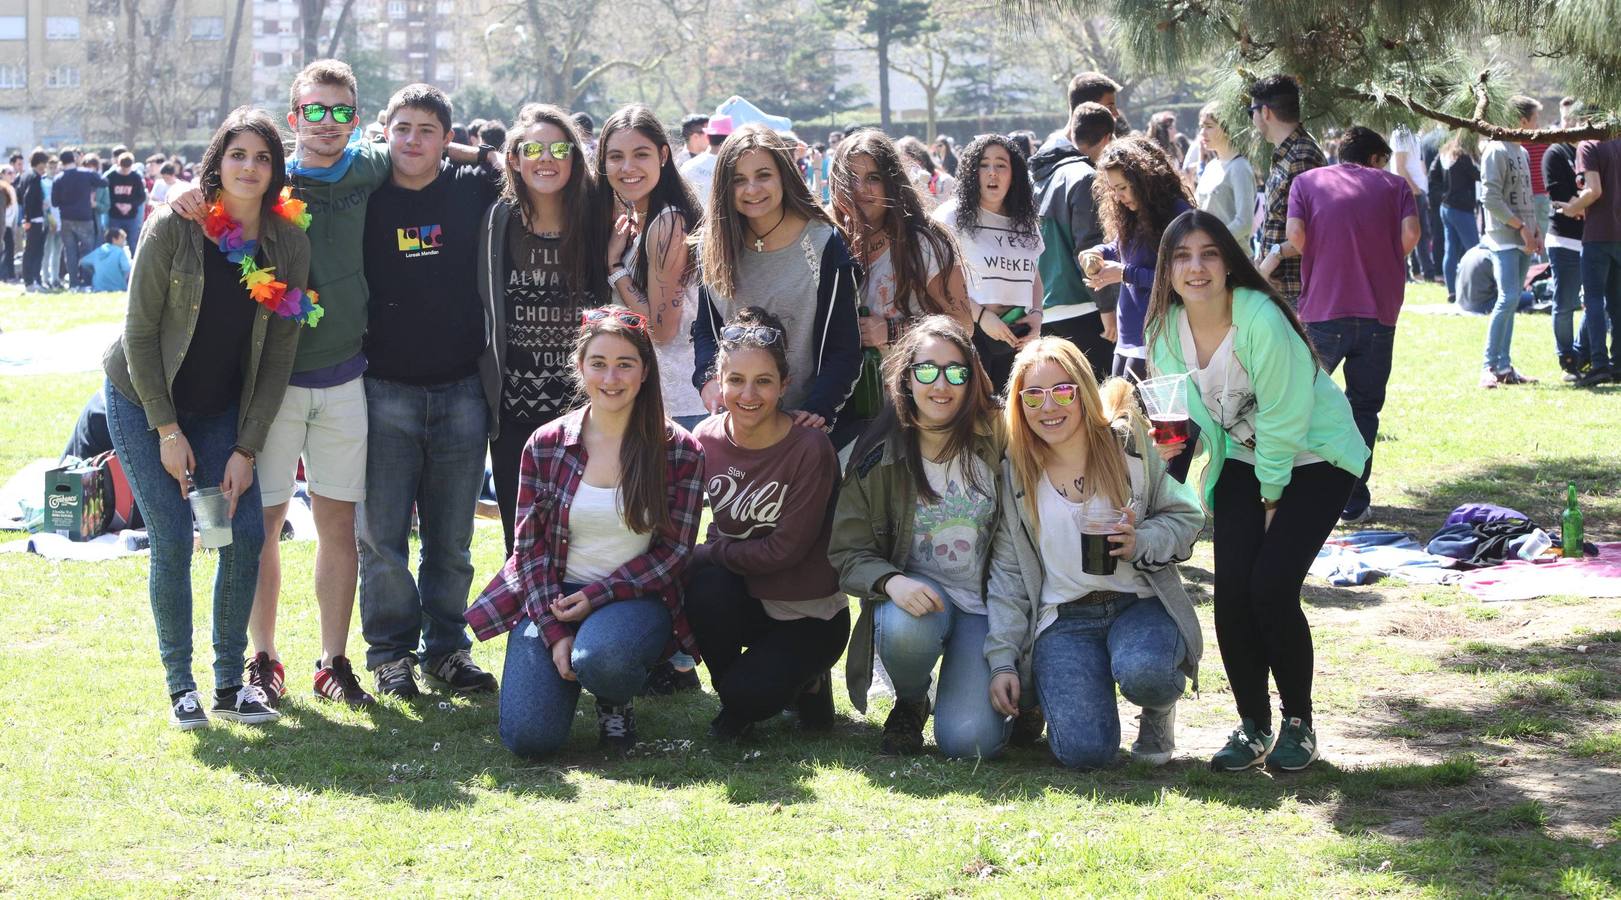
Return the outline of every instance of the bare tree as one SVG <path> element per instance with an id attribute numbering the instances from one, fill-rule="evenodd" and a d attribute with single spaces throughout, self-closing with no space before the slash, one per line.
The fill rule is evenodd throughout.
<path id="1" fill-rule="evenodd" d="M 247 0 L 236 0 L 235 13 L 224 57 L 221 76 L 218 117 L 222 122 L 234 106 L 232 96 L 234 76 L 237 60 L 240 37 L 247 10 Z"/>
<path id="2" fill-rule="evenodd" d="M 319 53 L 322 24 L 333 0 L 299 0 L 301 33 L 301 64 L 305 65 L 321 57 Z M 343 0 L 338 8 L 331 36 L 327 44 L 325 57 L 335 56 L 343 32 L 351 14 L 354 0 Z"/>

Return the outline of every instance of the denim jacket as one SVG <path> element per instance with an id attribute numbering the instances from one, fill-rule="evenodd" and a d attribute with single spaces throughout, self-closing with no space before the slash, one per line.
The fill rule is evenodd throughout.
<path id="1" fill-rule="evenodd" d="M 128 306 L 123 334 L 104 352 L 103 367 L 110 381 L 122 394 L 142 406 L 151 429 L 178 421 L 171 390 L 197 326 L 203 292 L 204 253 L 217 251 L 199 225 L 179 217 L 164 206 L 143 229 L 130 281 Z M 300 324 L 260 308 L 253 324 L 237 421 L 237 444 L 256 453 L 261 450 L 287 387 L 299 338 Z M 267 268 L 274 267 L 276 279 L 301 289 L 308 285 L 309 243 L 302 229 L 274 215 L 262 218 L 259 239 Z M 252 303 L 244 288 L 242 303 Z"/>

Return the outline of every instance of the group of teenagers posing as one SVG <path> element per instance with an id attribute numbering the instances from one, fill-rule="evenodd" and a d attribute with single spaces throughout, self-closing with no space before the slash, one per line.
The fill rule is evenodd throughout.
<path id="1" fill-rule="evenodd" d="M 1142 710 L 1132 756 L 1161 765 L 1173 756 L 1175 708 L 1203 653 L 1201 629 L 1179 574 L 1208 512 L 1214 517 L 1216 632 L 1241 723 L 1211 761 L 1216 770 L 1302 769 L 1319 756 L 1311 713 L 1312 641 L 1299 590 L 1368 456 L 1344 396 L 1323 370 L 1299 320 L 1217 216 L 1165 202 L 1104 153 L 1095 190 L 1112 243 L 1077 261 L 1098 286 L 1123 281 L 1141 307 L 1139 364 L 1101 361 L 1041 327 L 1040 234 L 1023 157 L 1004 136 L 982 136 L 961 153 L 956 202 L 930 218 L 886 135 L 860 130 L 835 148 L 832 208 L 812 198 L 783 139 L 763 126 L 742 126 L 720 144 L 707 217 L 674 167 L 669 139 L 650 110 L 628 106 L 603 124 L 594 161 L 565 111 L 536 103 L 522 109 L 505 145 L 472 155 L 500 191 L 480 217 L 482 351 L 500 373 L 483 381 L 509 557 L 464 615 L 478 639 L 508 634 L 498 719 L 502 743 L 521 756 L 547 755 L 566 744 L 582 687 L 595 696 L 601 742 L 628 749 L 637 739 L 632 701 L 660 671 L 697 683 L 692 667 L 706 664 L 721 706 L 710 733 L 731 740 L 790 708 L 808 730 L 834 726 L 833 666 L 844 655 L 850 701 L 864 712 L 877 658 L 897 694 L 882 737 L 886 752 L 920 753 L 929 715 L 942 754 L 986 758 L 1047 733 L 1052 753 L 1068 767 L 1105 767 L 1120 751 L 1116 690 Z M 177 724 L 207 724 L 191 678 L 188 483 L 221 483 L 232 502 L 236 542 L 221 552 L 215 588 L 216 716 L 246 723 L 273 721 L 276 695 L 240 669 L 262 532 L 254 463 L 285 390 L 305 321 L 248 299 L 238 262 L 214 236 L 221 221 L 240 228 L 247 254 L 290 290 L 308 287 L 312 242 L 285 216 L 283 151 L 268 114 L 240 109 L 224 123 L 205 154 L 200 189 L 208 221 L 161 216 L 137 258 L 124 336 L 107 351 L 109 425 L 153 537 L 151 596 Z M 1155 444 L 1130 381 L 1097 374 L 1107 365 L 1130 374 L 1184 374 L 1189 380 L 1191 439 Z M 511 320 L 535 240 L 547 251 L 554 347 L 541 348 Z M 1111 521 L 1112 566 L 1083 565 L 1082 521 Z M 513 430 L 509 411 L 541 394 L 564 404 L 549 422 Z M 848 401 L 861 378 L 876 378 L 883 403 L 858 412 Z M 567 385 L 522 383 L 542 358 L 556 362 Z M 413 103 L 449 115 L 413 86 L 395 97 L 389 116 Z M 1158 160 L 1127 136 L 1113 158 Z M 1184 481 L 1192 455 L 1205 455 L 1202 491 Z M 699 515 L 707 503 L 712 525 L 699 543 Z M 423 597 L 423 634 L 438 626 Z M 1283 707 L 1273 722 L 1269 676 Z M 510 357 L 519 334 L 532 357 Z"/>

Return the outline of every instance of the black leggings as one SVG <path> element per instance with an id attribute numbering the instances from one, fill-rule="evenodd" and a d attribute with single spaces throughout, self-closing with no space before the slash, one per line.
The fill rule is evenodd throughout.
<path id="1" fill-rule="evenodd" d="M 687 576 L 685 612 L 726 713 L 739 721 L 754 722 L 774 717 L 793 702 L 813 679 L 830 669 L 844 653 L 852 622 L 847 608 L 826 621 L 810 617 L 785 621 L 768 617 L 760 601 L 749 596 L 742 577 L 717 565 L 695 566 Z"/>
<path id="2" fill-rule="evenodd" d="M 1097 312 L 1052 322 L 1043 322 L 1042 335 L 1062 337 L 1069 340 L 1081 351 L 1093 368 L 1094 375 L 1100 383 L 1112 372 L 1115 343 L 1103 338 L 1101 314 Z"/>
<path id="3" fill-rule="evenodd" d="M 524 448 L 533 432 L 545 423 L 521 422 L 502 418 L 498 437 L 490 443 L 491 468 L 504 532 L 506 556 L 510 556 L 514 545 L 519 473 Z"/>
<path id="4" fill-rule="evenodd" d="M 1312 561 L 1335 526 L 1357 478 L 1327 461 L 1296 467 L 1278 503 L 1271 526 L 1265 527 L 1265 514 L 1253 465 L 1230 459 L 1225 462 L 1214 492 L 1214 620 L 1223 662 L 1240 717 L 1250 719 L 1263 733 L 1272 731 L 1267 674 L 1275 678 L 1284 718 L 1297 717 L 1310 724 L 1313 651 L 1310 627 L 1300 603 L 1300 591 Z"/>

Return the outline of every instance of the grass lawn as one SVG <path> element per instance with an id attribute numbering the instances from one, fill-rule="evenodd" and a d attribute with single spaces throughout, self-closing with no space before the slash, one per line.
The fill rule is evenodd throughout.
<path id="1" fill-rule="evenodd" d="M 1210 553 L 1207 541 L 1184 570 L 1198 600 L 1209 646 L 1200 688 L 1179 706 L 1178 758 L 1164 769 L 1075 774 L 1052 765 L 1044 745 L 983 763 L 877 755 L 886 698 L 860 719 L 841 695 L 839 728 L 831 737 L 801 737 L 786 720 L 739 747 L 703 736 L 718 703 L 711 693 L 640 701 L 641 749 L 626 760 L 599 754 L 586 700 L 567 753 L 539 763 L 512 758 L 497 742 L 495 702 L 429 697 L 357 713 L 308 699 L 310 664 L 317 652 L 310 543 L 285 544 L 281 644 L 293 691 L 280 723 L 262 729 L 225 724 L 183 735 L 169 725 L 142 558 L 87 565 L 0 554 L 0 895 L 373 895 L 658 896 L 1334 896 L 1621 896 L 1621 602 L 1560 597 L 1485 606 L 1454 587 L 1387 585 L 1350 589 L 1307 585 L 1317 649 L 1317 717 L 1326 759 L 1304 774 L 1215 776 L 1203 764 L 1235 722 L 1209 619 Z M 1555 524 L 1567 479 L 1578 482 L 1590 537 L 1615 541 L 1621 531 L 1621 387 L 1574 391 L 1558 381 L 1548 317 L 1520 317 L 1514 359 L 1542 385 L 1485 392 L 1475 388 L 1485 320 L 1444 315 L 1438 288 L 1418 287 L 1403 318 L 1375 466 L 1375 524 L 1429 535 L 1457 503 L 1493 499 Z M 91 373 L 0 376 L 0 477 L 61 448 L 81 405 L 102 379 Z M 119 319 L 122 304 L 113 296 L 27 295 L 0 288 L 0 329 L 49 335 Z M 475 535 L 476 591 L 499 565 L 501 529 L 486 522 Z M 195 672 L 206 687 L 210 661 L 208 602 L 198 602 Z M 479 662 L 500 673 L 504 640 L 474 648 Z M 214 567 L 205 556 L 193 570 L 197 597 L 207 598 Z M 1135 709 L 1121 707 L 1128 742 Z M 352 655 L 363 656 L 357 620 Z"/>

